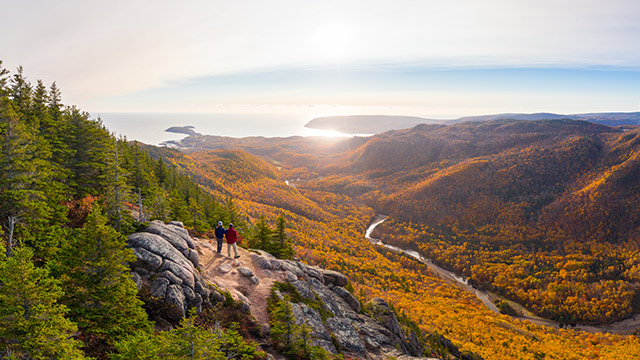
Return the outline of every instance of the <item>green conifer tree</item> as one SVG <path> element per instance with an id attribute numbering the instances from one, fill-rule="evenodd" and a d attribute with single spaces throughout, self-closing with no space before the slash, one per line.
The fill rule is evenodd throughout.
<path id="1" fill-rule="evenodd" d="M 0 321 L 0 359 L 9 353 L 18 359 L 84 359 L 83 353 L 79 350 L 80 342 L 69 337 L 78 330 L 75 325 L 65 317 L 66 307 L 57 302 L 62 293 L 57 281 L 48 276 L 48 270 L 35 267 L 31 259 L 34 252 L 27 247 L 22 247 L 15 250 L 12 257 L 8 258 L 4 255 L 4 248 L 0 253 Z"/>
<path id="2" fill-rule="evenodd" d="M 286 225 L 284 217 L 281 213 L 276 220 L 276 229 L 274 233 L 274 244 L 277 249 L 275 256 L 280 258 L 289 259 L 293 258 L 293 249 L 291 243 L 288 238 L 286 234 Z"/>
<path id="3" fill-rule="evenodd" d="M 42 178 L 48 174 L 44 170 L 46 164 L 35 156 L 38 152 L 33 135 L 27 129 L 12 109 L 11 101 L 4 96 L 0 101 L 0 219 L 6 234 L 7 251 L 10 252 L 15 243 L 16 235 L 25 235 L 31 230 L 28 225 L 34 223 L 47 216 L 47 210 L 45 192 L 41 185 L 47 182 Z"/>
<path id="4" fill-rule="evenodd" d="M 272 239 L 273 235 L 273 231 L 270 226 L 266 222 L 264 216 L 261 216 L 254 226 L 252 240 L 252 246 L 266 251 L 271 253 L 275 250 L 273 244 Z"/>
<path id="5" fill-rule="evenodd" d="M 71 309 L 70 318 L 76 322 L 85 336 L 93 337 L 92 341 L 102 341 L 109 344 L 128 334 L 141 329 L 149 329 L 150 325 L 145 312 L 141 307 L 142 303 L 137 297 L 137 288 L 130 275 L 127 263 L 135 260 L 135 256 L 131 250 L 126 247 L 125 238 L 107 224 L 107 219 L 96 205 L 88 216 L 85 225 L 60 253 L 58 260 L 52 267 L 61 280 L 65 294 L 61 300 Z"/>
<path id="6" fill-rule="evenodd" d="M 11 80 L 11 98 L 16 108 L 16 111 L 20 117 L 21 120 L 25 121 L 26 125 L 32 129 L 39 129 L 38 119 L 32 116 L 32 95 L 33 89 L 31 84 L 27 80 L 23 73 L 23 67 L 19 66 L 16 73 L 13 76 Z"/>

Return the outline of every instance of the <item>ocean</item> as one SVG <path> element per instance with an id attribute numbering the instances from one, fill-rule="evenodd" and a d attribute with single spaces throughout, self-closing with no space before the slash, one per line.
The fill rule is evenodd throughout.
<path id="1" fill-rule="evenodd" d="M 125 136 L 129 140 L 136 140 L 147 144 L 158 145 L 164 141 L 173 140 L 179 140 L 187 136 L 183 134 L 164 132 L 168 128 L 174 126 L 194 126 L 195 131 L 202 134 L 235 137 L 261 136 L 266 137 L 311 136 L 343 136 L 347 137 L 353 135 L 324 130 L 304 128 L 304 125 L 312 119 L 300 115 L 284 114 L 199 114 L 177 113 L 91 113 L 93 118 L 100 117 L 105 126 L 117 135 Z"/>

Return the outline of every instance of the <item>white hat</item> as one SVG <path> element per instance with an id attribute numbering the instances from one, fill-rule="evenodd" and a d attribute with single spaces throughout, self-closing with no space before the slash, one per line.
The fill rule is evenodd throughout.
<path id="1" fill-rule="evenodd" d="M 222 226 L 223 225 L 222 221 L 219 221 L 218 224 L 218 226 Z"/>

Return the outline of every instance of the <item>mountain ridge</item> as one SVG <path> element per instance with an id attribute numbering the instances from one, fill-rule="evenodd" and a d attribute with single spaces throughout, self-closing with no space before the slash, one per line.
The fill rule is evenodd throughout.
<path id="1" fill-rule="evenodd" d="M 451 124 L 492 120 L 557 120 L 561 119 L 580 120 L 611 126 L 640 125 L 640 112 L 613 112 L 566 114 L 560 114 L 541 112 L 539 113 L 507 113 L 488 115 L 465 116 L 454 119 L 433 119 L 409 116 L 367 115 L 353 115 L 320 117 L 310 120 L 304 127 L 332 130 L 352 134 L 377 134 L 392 130 L 406 129 L 421 124 Z"/>

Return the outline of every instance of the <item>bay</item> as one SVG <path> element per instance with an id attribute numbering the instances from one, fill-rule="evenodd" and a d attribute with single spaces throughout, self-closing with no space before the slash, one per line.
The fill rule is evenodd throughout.
<path id="1" fill-rule="evenodd" d="M 261 136 L 266 137 L 311 136 L 327 136 L 332 137 L 341 136 L 348 137 L 353 135 L 327 130 L 312 129 L 303 127 L 311 119 L 306 116 L 294 114 L 219 114 L 211 113 L 207 114 L 197 113 L 91 113 L 93 118 L 100 118 L 105 126 L 117 135 L 125 136 L 129 140 L 137 140 L 145 144 L 158 145 L 164 141 L 173 140 L 179 140 L 187 136 L 183 134 L 164 132 L 168 128 L 174 126 L 194 126 L 196 132 L 206 135 L 213 135 L 235 137 Z"/>

